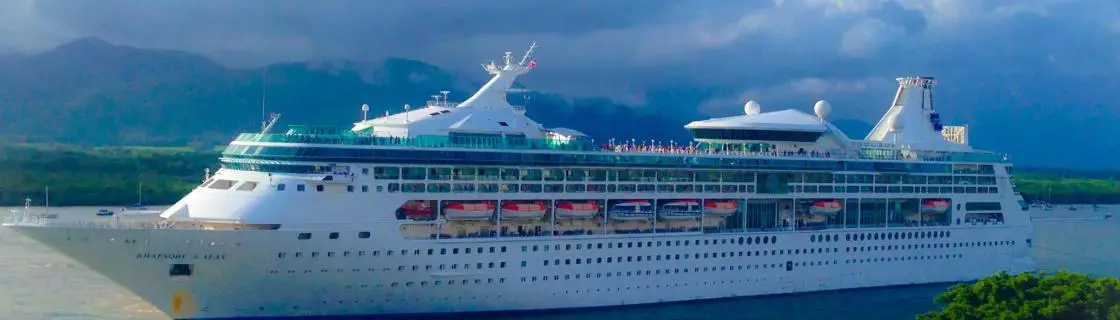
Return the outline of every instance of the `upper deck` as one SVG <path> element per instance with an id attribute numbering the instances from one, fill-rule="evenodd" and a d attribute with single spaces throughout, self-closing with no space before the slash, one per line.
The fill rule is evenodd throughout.
<path id="1" fill-rule="evenodd" d="M 512 165 L 753 168 L 853 170 L 863 167 L 885 166 L 887 171 L 929 171 L 920 168 L 926 163 L 943 167 L 953 163 L 973 164 L 1006 162 L 1006 156 L 972 149 L 968 144 L 966 127 L 945 126 L 932 105 L 933 78 L 926 77 L 899 78 L 899 89 L 889 110 L 865 139 L 852 139 L 826 120 L 833 108 L 823 99 L 814 105 L 814 115 L 791 109 L 763 113 L 761 105 L 753 101 L 747 103 L 742 115 L 694 121 L 684 126 L 693 136 L 693 141 L 683 144 L 630 140 L 596 140 L 578 131 L 566 128 L 547 128 L 527 116 L 524 107 L 511 105 L 506 98 L 516 78 L 536 68 L 535 60 L 529 60 L 535 45 L 518 62 L 507 52 L 504 65 L 489 63 L 482 68 L 494 76 L 467 100 L 450 104 L 446 90 L 420 109 L 403 106 L 405 111 L 373 118 L 364 117 L 351 128 L 313 128 L 296 126 L 281 134 L 268 132 L 271 124 L 259 133 L 240 134 L 223 153 L 223 162 L 261 163 L 274 161 L 328 163 L 364 162 L 417 163 L 447 165 Z"/>

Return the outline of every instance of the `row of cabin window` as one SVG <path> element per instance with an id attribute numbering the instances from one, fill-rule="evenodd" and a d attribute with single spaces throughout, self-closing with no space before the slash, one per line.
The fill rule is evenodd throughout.
<path id="1" fill-rule="evenodd" d="M 566 193 L 656 192 L 661 193 L 694 193 L 698 192 L 715 193 L 756 193 L 755 185 L 723 185 L 623 184 L 526 184 L 445 183 L 389 183 L 387 192 L 423 193 Z M 862 186 L 794 185 L 760 189 L 757 193 L 927 193 L 959 193 L 975 194 L 998 193 L 998 187 L 926 187 L 904 186 Z"/>
<path id="2" fill-rule="evenodd" d="M 387 192 L 422 193 L 472 193 L 476 192 L 487 193 L 571 193 L 590 192 L 594 193 L 631 192 L 692 193 L 698 192 L 715 193 L 755 193 L 755 185 L 683 185 L 621 184 L 617 185 L 589 184 L 513 184 L 415 183 L 389 183 Z M 998 193 L 998 187 L 940 187 L 884 186 L 856 186 L 838 187 L 829 186 L 789 186 L 787 192 L 798 193 L 940 193 Z M 286 191 L 286 184 L 281 183 L 276 186 L 276 191 Z M 298 184 L 295 191 L 306 191 L 306 185 Z M 325 191 L 325 185 L 314 185 L 317 192 Z M 355 185 L 346 185 L 347 192 L 355 192 Z M 369 192 L 369 185 L 360 185 L 361 192 Z M 256 187 L 255 181 L 249 189 L 237 188 L 243 191 L 251 190 Z M 382 186 L 376 186 L 378 192 L 383 192 Z M 211 189 L 217 189 L 211 185 Z"/>
<path id="3" fill-rule="evenodd" d="M 477 180 L 500 181 L 563 181 L 660 182 L 756 182 L 756 172 L 743 171 L 693 170 L 623 169 L 619 170 L 597 169 L 527 169 L 505 168 L 454 168 L 438 167 L 434 168 L 416 167 L 374 167 L 374 179 L 397 180 L 453 180 L 466 181 Z M 913 175 L 892 173 L 878 174 L 847 174 L 823 172 L 761 172 L 767 174 L 776 174 L 792 182 L 815 183 L 924 184 L 996 185 L 996 176 Z M 369 168 L 362 168 L 362 174 L 369 175 Z"/>

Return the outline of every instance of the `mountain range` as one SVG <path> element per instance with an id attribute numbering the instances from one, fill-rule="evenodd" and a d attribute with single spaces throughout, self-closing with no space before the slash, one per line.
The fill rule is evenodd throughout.
<path id="1" fill-rule="evenodd" d="M 360 105 L 369 104 L 371 116 L 401 110 L 404 104 L 421 105 L 440 90 L 451 90 L 451 100 L 463 100 L 487 80 L 485 73 L 458 75 L 422 61 L 394 58 L 376 62 L 339 60 L 280 63 L 252 69 L 229 68 L 201 55 L 179 51 L 148 49 L 116 45 L 97 38 L 82 38 L 38 54 L 0 53 L 0 120 L 0 141 L 51 142 L 84 145 L 189 145 L 208 147 L 227 143 L 236 133 L 258 131 L 263 110 L 282 113 L 279 125 L 296 124 L 347 126 L 361 117 Z M 1069 100 L 1054 91 L 1102 84 L 1101 78 L 1052 76 L 1051 81 L 1066 83 L 1060 87 L 1022 77 L 1007 76 L 1005 81 L 980 85 L 959 85 L 940 92 L 939 106 L 949 102 L 947 119 L 970 123 L 973 146 L 1011 153 L 1016 162 L 1039 166 L 1117 168 L 1116 142 L 1112 139 L 1082 139 L 1120 134 L 1120 129 L 1112 125 L 1119 117 L 1108 110 L 1102 93 L 1084 93 Z M 603 141 L 610 138 L 687 141 L 689 136 L 682 126 L 689 121 L 709 117 L 696 111 L 704 99 L 691 92 L 703 89 L 682 88 L 651 93 L 648 106 L 628 106 L 605 97 L 575 98 L 534 91 L 514 99 L 527 105 L 529 116 L 549 127 L 572 127 Z M 834 123 L 853 138 L 863 137 L 873 125 L 858 119 L 833 119 Z M 1105 87 L 1118 86 L 1104 78 Z M 970 111 L 972 105 L 986 106 Z"/>
<path id="2" fill-rule="evenodd" d="M 375 63 L 343 60 L 283 63 L 255 69 L 227 68 L 203 56 L 185 52 L 136 48 L 112 44 L 97 38 L 83 38 L 36 55 L 0 55 L 0 118 L 11 119 L 0 126 L 0 139 L 25 142 L 59 142 L 84 145 L 209 145 L 225 143 L 237 133 L 258 130 L 262 116 L 262 101 L 266 112 L 282 113 L 280 124 L 347 125 L 360 117 L 360 104 L 371 105 L 371 115 L 400 111 L 405 104 L 420 105 L 441 90 L 451 90 L 451 100 L 464 99 L 486 80 L 483 74 L 468 78 L 453 75 L 438 67 L 420 61 L 394 58 Z M 527 104 L 530 116 L 543 122 L 547 126 L 576 128 L 594 137 L 681 140 L 688 139 L 680 119 L 700 117 L 696 115 L 667 115 L 651 110 L 622 105 L 606 98 L 567 98 L 553 94 L 532 92 L 522 97 L 511 97 Z"/>

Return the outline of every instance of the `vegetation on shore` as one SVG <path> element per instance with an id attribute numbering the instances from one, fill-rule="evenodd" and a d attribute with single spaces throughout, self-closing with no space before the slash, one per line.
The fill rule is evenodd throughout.
<path id="1" fill-rule="evenodd" d="M 184 147 L 108 147 L 96 148 L 51 144 L 7 144 L 0 146 L 0 206 L 20 206 L 28 196 L 36 206 L 44 203 L 44 187 L 50 187 L 51 205 L 67 206 L 78 205 L 123 205 L 138 202 L 138 189 L 142 182 L 144 203 L 151 205 L 170 204 L 182 197 L 200 182 L 205 168 L 217 170 L 218 149 L 206 150 Z M 1028 201 L 1041 200 L 1059 204 L 1120 203 L 1120 172 L 1097 172 L 1049 169 L 1017 169 L 1014 178 L 1017 188 Z"/>
<path id="2" fill-rule="evenodd" d="M 1017 169 L 1013 176 L 1017 189 L 1028 202 L 1038 200 L 1061 204 L 1088 204 L 1092 203 L 1109 204 L 1120 203 L 1120 172 L 1108 171 L 1085 171 L 1054 169 L 1033 169 L 1021 170 Z"/>
<path id="3" fill-rule="evenodd" d="M 143 203 L 147 205 L 170 204 L 182 197 L 201 182 L 205 167 L 216 171 L 218 154 L 213 151 L 200 152 L 190 148 L 136 147 L 93 148 L 56 145 L 9 144 L 0 147 L 0 206 L 23 206 L 24 198 L 31 198 L 34 206 L 42 206 L 45 201 L 45 188 L 49 187 L 50 206 L 102 205 L 123 205 L 136 203 L 140 197 L 139 189 L 142 185 Z"/>
<path id="4" fill-rule="evenodd" d="M 1109 320 L 1120 319 L 1120 279 L 1109 277 L 1095 278 L 1087 275 L 1062 271 L 1055 274 L 1035 273 L 1023 273 L 1016 275 L 1010 275 L 1004 272 L 984 278 L 974 283 L 954 285 L 936 297 L 935 301 L 945 306 L 942 310 L 930 312 L 916 316 L 918 320 L 980 319 L 1031 320 L 1058 319 Z"/>

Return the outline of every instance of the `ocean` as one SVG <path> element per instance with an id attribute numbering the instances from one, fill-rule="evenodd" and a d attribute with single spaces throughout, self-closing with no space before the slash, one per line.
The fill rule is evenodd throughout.
<path id="1" fill-rule="evenodd" d="M 0 311 L 3 319 L 162 319 L 169 318 L 137 297 L 86 268 L 19 234 L 0 229 Z M 727 319 L 730 314 L 737 319 L 914 319 L 916 314 L 940 308 L 932 298 L 949 286 L 943 284 L 876 289 L 865 289 L 790 295 L 744 298 L 595 310 L 492 317 L 486 319 L 525 319 L 570 320 L 594 318 L 608 318 L 616 320 L 681 319 Z M 1107 207 L 1095 212 L 1085 205 L 1072 212 L 1067 205 L 1053 211 L 1034 210 L 1029 213 L 1035 218 L 1034 246 L 1031 253 L 1043 271 L 1066 270 L 1106 276 L 1120 276 L 1120 225 L 1117 219 L 1100 220 L 1099 216 L 1106 212 L 1120 212 L 1120 207 Z M 99 208 L 93 207 L 50 208 L 63 219 L 92 218 Z M 7 214 L 12 208 L 0 208 L 0 214 Z"/>

